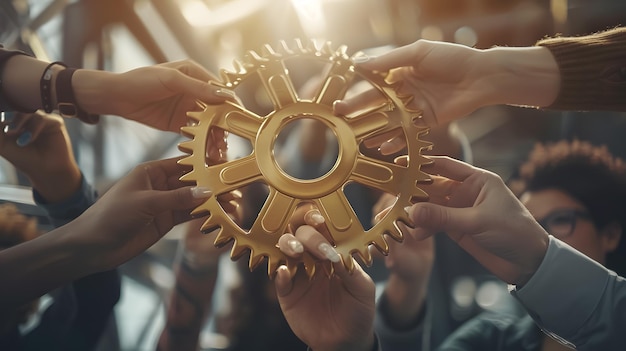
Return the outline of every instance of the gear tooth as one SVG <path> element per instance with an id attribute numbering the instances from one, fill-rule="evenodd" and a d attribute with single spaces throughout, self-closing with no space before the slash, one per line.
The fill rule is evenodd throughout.
<path id="1" fill-rule="evenodd" d="M 345 260 L 342 256 L 343 263 L 346 269 L 349 273 L 353 273 L 355 267 L 355 263 L 354 259 L 350 256 L 348 256 Z"/>
<path id="2" fill-rule="evenodd" d="M 245 74 L 246 72 L 246 70 L 242 62 L 237 59 L 234 59 L 232 64 L 235 70 L 235 73 L 240 74 Z"/>
<path id="3" fill-rule="evenodd" d="M 263 57 L 279 57 L 282 55 L 280 55 L 273 49 L 271 45 L 267 44 L 265 44 L 262 49 L 262 53 Z"/>
<path id="4" fill-rule="evenodd" d="M 372 262 L 372 256 L 367 246 L 366 245 L 365 249 L 359 250 L 357 252 L 358 255 L 361 260 L 369 267 L 371 266 Z"/>
<path id="5" fill-rule="evenodd" d="M 313 39 L 309 39 L 306 44 L 306 45 L 305 49 L 306 53 L 313 53 L 317 54 L 317 45 L 315 40 Z"/>
<path id="6" fill-rule="evenodd" d="M 191 182 L 196 180 L 197 178 L 196 174 L 192 171 L 183 175 L 179 178 L 180 181 L 185 182 Z M 185 163 L 181 163 L 179 164 L 183 164 Z"/>
<path id="7" fill-rule="evenodd" d="M 179 146 L 179 150 L 184 151 L 190 150 L 190 154 L 193 150 L 193 146 L 194 146 L 193 140 L 189 140 L 191 141 L 186 141 L 179 143 L 178 148 Z M 180 161 L 179 163 L 181 163 Z"/>
<path id="8" fill-rule="evenodd" d="M 286 41 L 282 40 L 279 43 L 279 52 L 284 55 L 293 55 L 294 53 L 294 52 L 289 46 Z"/>
<path id="9" fill-rule="evenodd" d="M 297 38 L 295 39 L 294 40 L 295 48 L 294 50 L 298 53 L 303 54 L 307 52 L 305 46 L 301 40 L 302 39 Z"/>
<path id="10" fill-rule="evenodd" d="M 217 247 L 222 247 L 226 245 L 235 239 L 232 236 L 228 235 L 227 231 L 222 229 L 217 233 L 216 237 L 214 241 L 214 245 Z"/>
<path id="11" fill-rule="evenodd" d="M 386 256 L 387 255 L 389 251 L 389 247 L 387 242 L 384 237 L 385 236 L 378 236 L 372 243 L 382 254 Z"/>
<path id="12" fill-rule="evenodd" d="M 194 126 L 183 126 L 180 128 L 181 132 L 185 133 L 188 135 L 195 136 L 196 134 L 197 128 Z"/>
<path id="13" fill-rule="evenodd" d="M 331 42 L 329 41 L 325 41 L 321 46 L 319 52 L 324 55 L 330 56 L 334 54 L 334 50 L 332 48 Z"/>
<path id="14" fill-rule="evenodd" d="M 257 65 L 262 62 L 267 62 L 268 60 L 252 50 L 249 50 L 244 57 L 244 63 L 246 68 L 250 67 L 249 66 L 249 65 L 253 67 Z"/>
<path id="15" fill-rule="evenodd" d="M 394 224 L 394 226 L 386 231 L 387 234 L 393 239 L 399 242 L 402 242 L 404 238 L 403 237 L 401 230 Z"/>
<path id="16" fill-rule="evenodd" d="M 256 269 L 264 260 L 265 256 L 264 256 L 260 254 L 256 254 L 252 248 L 249 261 L 249 267 L 251 271 Z"/>
<path id="17" fill-rule="evenodd" d="M 234 241 L 233 248 L 232 246 L 230 257 L 231 255 L 231 259 L 235 260 L 239 258 L 246 253 L 249 249 L 243 245 L 239 245 L 237 239 L 235 239 Z"/>
<path id="18" fill-rule="evenodd" d="M 345 58 L 347 59 L 348 58 L 347 51 L 347 46 L 345 45 L 340 45 L 335 51 L 335 56 Z"/>
<path id="19" fill-rule="evenodd" d="M 268 276 L 272 277 L 280 266 L 281 262 L 280 260 L 270 255 L 268 258 L 267 263 L 268 272 Z"/>
<path id="20" fill-rule="evenodd" d="M 199 121 L 201 120 L 203 115 L 203 111 L 189 111 L 191 112 L 187 112 L 187 116 L 191 118 L 197 120 L 195 121 Z"/>

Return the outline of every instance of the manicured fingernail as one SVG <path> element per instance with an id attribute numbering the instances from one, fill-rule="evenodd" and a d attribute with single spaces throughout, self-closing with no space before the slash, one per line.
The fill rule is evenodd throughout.
<path id="1" fill-rule="evenodd" d="M 29 131 L 25 131 L 24 133 L 20 134 L 21 135 L 17 138 L 16 143 L 19 146 L 25 146 L 30 142 L 32 137 L 32 133 Z"/>
<path id="2" fill-rule="evenodd" d="M 234 91 L 226 89 L 217 89 L 214 94 L 217 96 L 225 98 L 236 98 L 236 95 Z"/>
<path id="3" fill-rule="evenodd" d="M 192 196 L 195 198 L 207 198 L 211 196 L 212 195 L 212 191 L 205 187 L 197 186 L 192 188 L 191 187 Z"/>
<path id="4" fill-rule="evenodd" d="M 392 142 L 386 141 L 387 142 L 383 142 L 380 147 L 379 150 L 382 154 L 390 153 L 393 151 L 394 147 Z"/>
<path id="5" fill-rule="evenodd" d="M 319 245 L 318 248 L 323 255 L 332 262 L 335 263 L 339 262 L 341 258 L 334 248 L 329 244 L 324 242 Z"/>
<path id="6" fill-rule="evenodd" d="M 363 63 L 368 61 L 371 59 L 368 55 L 362 54 L 357 56 L 356 56 L 352 58 L 352 62 L 356 64 Z"/>
<path id="7" fill-rule="evenodd" d="M 6 123 L 10 123 L 14 120 L 15 116 L 15 112 L 11 111 L 4 111 L 6 112 L 2 112 L 2 114 L 0 118 L 0 122 Z"/>
<path id="8" fill-rule="evenodd" d="M 325 222 L 325 218 L 321 215 L 319 211 L 315 209 L 313 209 L 308 211 L 305 215 L 305 221 L 307 222 L 311 222 L 316 225 L 322 224 Z"/>
<path id="9" fill-rule="evenodd" d="M 404 211 L 408 214 L 410 214 L 410 209 L 411 211 L 412 206 L 406 206 L 405 208 L 404 206 Z"/>
<path id="10" fill-rule="evenodd" d="M 303 246 L 299 241 L 295 240 L 288 240 L 287 243 L 291 250 L 296 253 L 301 253 L 304 251 L 304 247 Z"/>

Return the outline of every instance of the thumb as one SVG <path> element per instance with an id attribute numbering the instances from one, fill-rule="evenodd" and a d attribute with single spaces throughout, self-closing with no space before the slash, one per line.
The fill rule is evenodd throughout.
<path id="1" fill-rule="evenodd" d="M 410 218 L 417 228 L 425 229 L 431 233 L 444 231 L 451 232 L 466 230 L 469 223 L 468 218 L 468 208 L 452 208 L 430 203 L 417 203 L 410 208 L 408 212 Z"/>
<path id="2" fill-rule="evenodd" d="M 150 191 L 144 199 L 144 203 L 148 212 L 153 215 L 157 215 L 166 211 L 177 211 L 190 209 L 201 204 L 207 197 L 211 195 L 210 191 L 199 191 L 199 187 L 186 186 L 172 190 L 161 191 L 157 190 Z"/>

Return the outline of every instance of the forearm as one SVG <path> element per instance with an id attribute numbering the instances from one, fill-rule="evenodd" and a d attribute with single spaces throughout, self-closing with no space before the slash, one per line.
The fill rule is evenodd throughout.
<path id="1" fill-rule="evenodd" d="M 17 55 L 10 58 L 5 64 L 2 73 L 2 93 L 11 101 L 16 105 L 29 111 L 34 111 L 43 107 L 40 89 L 40 81 L 46 67 L 50 63 L 25 55 Z M 55 74 L 64 67 L 56 65 L 52 67 Z M 56 91 L 53 86 L 52 92 Z M 54 82 L 53 78 L 50 82 Z"/>
<path id="2" fill-rule="evenodd" d="M 198 349 L 198 343 L 200 332 L 205 323 L 206 317 L 209 312 L 216 281 L 218 268 L 217 264 L 200 269 L 192 267 L 183 260 L 177 267 L 176 276 L 176 285 L 172 292 L 167 313 L 166 325 L 158 342 L 158 351 L 177 350 L 189 350 L 194 351 Z"/>
<path id="3" fill-rule="evenodd" d="M 486 71 L 481 73 L 482 77 L 477 77 L 485 96 L 482 106 L 504 104 L 520 106 L 545 107 L 551 105 L 555 100 L 560 90 L 560 78 L 558 65 L 548 49 L 541 47 L 526 47 L 520 48 L 497 47 L 482 51 L 478 58 L 484 62 L 480 65 L 486 66 Z"/>
<path id="4" fill-rule="evenodd" d="M 95 247 L 85 240 L 81 240 L 78 234 L 83 232 L 87 229 L 80 223 L 76 221 L 50 232 L 35 239 L 7 249 L 0 251 L 0 279 L 4 287 L 11 287 L 0 290 L 0 309 L 8 308 L 25 303 L 50 291 L 62 285 L 99 270 L 96 264 L 98 255 Z"/>
<path id="5" fill-rule="evenodd" d="M 405 281 L 396 275 L 391 274 L 387 283 L 383 297 L 381 297 L 381 301 L 383 308 L 381 311 L 387 323 L 391 327 L 397 330 L 404 330 L 412 328 L 420 321 L 425 304 L 427 292 L 427 284 L 416 284 L 417 279 L 410 281 Z"/>

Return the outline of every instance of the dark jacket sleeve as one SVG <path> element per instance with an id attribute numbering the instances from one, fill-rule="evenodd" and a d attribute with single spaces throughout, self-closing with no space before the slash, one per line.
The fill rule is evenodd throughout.
<path id="1" fill-rule="evenodd" d="M 90 275 L 77 280 L 57 291 L 55 302 L 46 312 L 38 329 L 33 331 L 33 339 L 46 340 L 57 339 L 58 347 L 54 350 L 88 350 L 93 349 L 99 340 L 109 321 L 114 307 L 120 298 L 121 280 L 117 269 Z M 56 226 L 60 226 L 78 217 L 97 200 L 98 194 L 90 184 L 86 182 L 83 175 L 80 189 L 64 202 L 52 204 L 46 204 L 40 195 L 34 192 L 33 196 L 37 204 L 46 211 L 51 222 Z M 41 345 L 50 350 L 51 345 Z M 52 335 L 49 331 L 56 331 L 56 335 Z M 36 337 L 37 335 L 46 337 Z"/>

